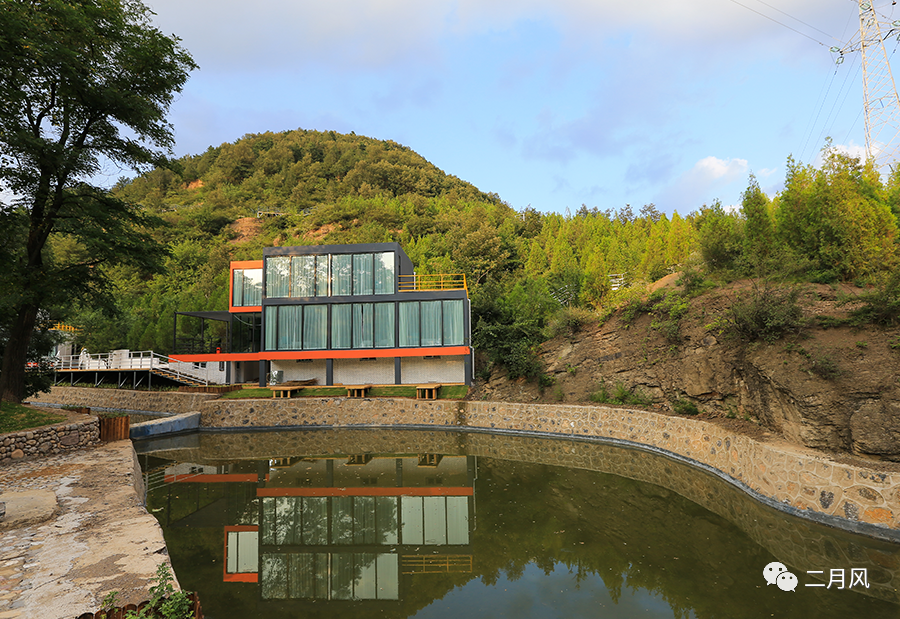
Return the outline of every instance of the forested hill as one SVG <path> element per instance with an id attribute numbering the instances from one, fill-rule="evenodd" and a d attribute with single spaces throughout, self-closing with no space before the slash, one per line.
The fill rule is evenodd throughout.
<path id="1" fill-rule="evenodd" d="M 651 204 L 638 209 L 603 210 L 584 206 L 566 214 L 516 211 L 498 197 L 442 172 L 415 152 L 393 142 L 331 132 L 300 130 L 247 136 L 116 185 L 113 195 L 138 204 L 160 220 L 151 233 L 169 252 L 159 273 L 153 274 L 117 267 L 110 271 L 118 315 L 112 318 L 93 307 L 58 308 L 52 316 L 82 328 L 81 344 L 93 352 L 117 349 L 171 351 L 173 311 L 227 310 L 229 261 L 259 259 L 266 246 L 386 242 L 399 242 L 421 273 L 465 273 L 472 301 L 474 346 L 492 360 L 508 366 L 512 375 L 537 376 L 541 370 L 534 352 L 537 344 L 558 332 L 607 315 L 611 308 L 646 295 L 647 284 L 675 271 L 687 271 L 684 295 L 702 293 L 708 281 L 760 276 L 794 282 L 849 280 L 878 284 L 886 273 L 897 272 L 897 214 L 900 210 L 900 172 L 883 185 L 876 172 L 856 159 L 831 151 L 820 170 L 789 162 L 785 191 L 770 201 L 751 177 L 739 210 L 724 209 L 720 204 L 698 205 L 694 213 L 665 215 Z M 53 259 L 63 262 L 81 250 L 63 235 L 52 242 Z M 674 297 L 663 306 L 671 314 L 686 306 Z"/>
<path id="2" fill-rule="evenodd" d="M 348 196 L 364 197 L 417 195 L 428 198 L 450 195 L 458 199 L 498 202 L 497 196 L 483 193 L 470 184 L 444 173 L 415 152 L 392 141 L 384 141 L 360 136 L 298 129 L 291 131 L 247 135 L 234 143 L 209 148 L 203 155 L 186 156 L 174 162 L 170 169 L 159 169 L 131 181 L 120 183 L 116 190 L 122 197 L 154 207 L 203 205 L 217 209 L 230 208 L 248 212 L 256 209 L 294 213 Z"/>
<path id="3" fill-rule="evenodd" d="M 667 218 L 648 205 L 637 218 L 628 208 L 616 213 L 583 208 L 575 215 L 541 214 L 529 208 L 519 213 L 493 195 L 445 173 L 408 148 L 393 142 L 331 132 L 297 131 L 257 134 L 174 161 L 168 166 L 116 184 L 113 195 L 141 205 L 162 220 L 152 234 L 171 252 L 159 274 L 136 273 L 120 268 L 114 272 L 118 317 L 110 319 L 94 308 L 80 308 L 65 318 L 83 328 L 83 342 L 92 352 L 117 348 L 170 350 L 172 339 L 172 311 L 226 310 L 228 261 L 260 258 L 263 246 L 399 241 L 421 273 L 466 273 L 477 319 L 492 325 L 505 323 L 519 335 L 512 338 L 491 332 L 504 341 L 522 343 L 524 351 L 538 338 L 547 318 L 561 307 L 597 308 L 610 289 L 609 273 L 620 273 L 632 280 L 655 279 L 686 258 L 693 248 L 695 235 L 691 223 L 677 215 Z M 257 210 L 276 214 L 257 218 Z M 56 249 L 68 251 L 62 239 Z"/>

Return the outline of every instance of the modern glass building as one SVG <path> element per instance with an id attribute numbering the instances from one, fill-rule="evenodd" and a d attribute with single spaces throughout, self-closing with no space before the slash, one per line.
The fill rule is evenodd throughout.
<path id="1" fill-rule="evenodd" d="M 231 262 L 229 312 L 178 312 L 175 316 L 175 358 L 181 361 L 225 364 L 228 382 L 265 381 L 272 373 L 283 381 L 316 379 L 319 385 L 406 384 L 471 384 L 472 364 L 470 309 L 464 275 L 417 275 L 409 258 L 397 243 L 278 247 L 263 249 L 263 260 Z M 178 338 L 178 317 L 200 319 L 199 337 Z M 220 324 L 207 329 L 203 323 L 212 320 Z"/>

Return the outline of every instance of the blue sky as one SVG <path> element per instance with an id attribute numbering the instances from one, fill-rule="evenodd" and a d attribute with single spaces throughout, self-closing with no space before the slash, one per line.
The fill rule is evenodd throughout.
<path id="1" fill-rule="evenodd" d="M 300 128 L 354 133 L 406 144 L 444 171 L 498 195 L 517 209 L 564 212 L 582 206 L 617 209 L 629 203 L 635 210 L 652 201 L 662 211 L 686 213 L 718 198 L 726 205 L 738 203 L 751 171 L 771 196 L 783 186 L 787 156 L 812 164 L 826 136 L 858 155 L 865 142 L 859 53 L 838 66 L 828 47 L 848 42 L 858 31 L 858 5 L 852 0 L 655 0 L 641 3 L 603 0 L 263 0 L 147 0 L 160 30 L 180 37 L 199 65 L 169 116 L 176 129 L 176 155 L 195 154 L 248 133 Z M 895 20 L 890 0 L 877 0 L 880 13 Z M 890 39 L 886 51 L 893 52 L 897 39 Z"/>

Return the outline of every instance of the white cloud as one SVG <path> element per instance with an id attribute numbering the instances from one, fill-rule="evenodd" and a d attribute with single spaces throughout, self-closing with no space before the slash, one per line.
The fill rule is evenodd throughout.
<path id="1" fill-rule="evenodd" d="M 657 202 L 666 212 L 674 209 L 680 212 L 690 212 L 720 196 L 716 193 L 722 191 L 728 186 L 741 180 L 741 178 L 749 173 L 748 160 L 736 158 L 723 160 L 711 155 L 696 162 L 694 166 L 663 191 Z"/>

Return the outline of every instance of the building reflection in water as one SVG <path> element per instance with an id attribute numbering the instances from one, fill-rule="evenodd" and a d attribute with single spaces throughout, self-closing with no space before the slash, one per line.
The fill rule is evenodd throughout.
<path id="1" fill-rule="evenodd" d="M 224 494 L 229 508 L 216 512 L 223 514 L 224 582 L 259 584 L 260 601 L 291 600 L 335 601 L 352 600 L 399 600 L 414 574 L 472 572 L 471 532 L 475 521 L 474 486 L 477 465 L 475 456 L 418 455 L 303 457 L 215 466 L 184 464 L 166 466 L 164 479 L 170 491 L 182 483 L 228 484 Z M 168 527 L 213 525 L 202 513 L 205 508 L 198 499 L 196 510 L 168 523 Z"/>

